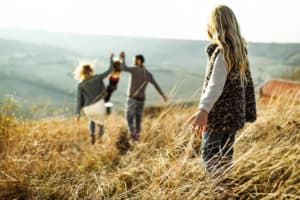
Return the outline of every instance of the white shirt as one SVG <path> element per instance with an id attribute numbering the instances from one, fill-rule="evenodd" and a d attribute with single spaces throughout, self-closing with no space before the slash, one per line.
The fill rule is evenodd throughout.
<path id="1" fill-rule="evenodd" d="M 211 75 L 206 90 L 205 88 L 205 93 L 201 95 L 199 106 L 199 109 L 203 109 L 209 113 L 212 108 L 222 93 L 225 85 L 228 73 L 226 62 L 222 53 L 219 53 L 214 63 L 213 70 Z"/>

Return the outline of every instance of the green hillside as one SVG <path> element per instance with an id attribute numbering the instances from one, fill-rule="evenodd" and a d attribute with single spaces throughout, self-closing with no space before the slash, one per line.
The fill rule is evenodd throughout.
<path id="1" fill-rule="evenodd" d="M 110 52 L 118 52 L 123 50 L 127 51 L 127 62 L 131 64 L 131 57 L 142 52 L 146 58 L 146 66 L 153 74 L 164 90 L 169 93 L 172 101 L 197 100 L 200 96 L 199 92 L 201 88 L 206 64 L 206 57 L 204 49 L 208 42 L 203 41 L 125 37 L 117 36 L 85 35 L 31 31 L 8 31 L 0 30 L 0 51 L 0 98 L 8 94 L 13 94 L 22 99 L 28 100 L 32 103 L 39 102 L 48 102 L 56 107 L 68 106 L 72 110 L 74 103 L 77 82 L 72 77 L 73 66 L 80 60 L 96 60 L 96 73 L 104 71 L 108 66 L 108 57 Z M 300 44 L 251 43 L 250 43 L 248 51 L 252 71 L 256 86 L 273 77 L 282 77 L 283 73 L 294 73 L 292 68 L 300 67 Z M 112 100 L 116 105 L 116 110 L 122 110 L 125 97 L 128 79 L 128 74 L 123 73 L 118 91 L 114 95 Z M 148 90 L 148 104 L 157 104 L 161 99 L 151 85 Z"/>

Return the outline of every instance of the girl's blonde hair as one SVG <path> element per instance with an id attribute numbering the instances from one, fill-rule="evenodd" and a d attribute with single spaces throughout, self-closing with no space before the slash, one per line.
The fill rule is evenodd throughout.
<path id="1" fill-rule="evenodd" d="M 94 70 L 92 65 L 90 64 L 79 64 L 76 68 L 74 72 L 74 76 L 76 80 L 82 81 L 87 79 L 92 76 L 93 76 Z"/>
<path id="2" fill-rule="evenodd" d="M 218 5 L 212 12 L 208 24 L 208 30 L 207 28 L 209 38 L 220 47 L 225 59 L 227 66 L 229 72 L 234 66 L 238 67 L 240 73 L 240 77 L 243 82 L 246 81 L 245 72 L 249 64 L 246 46 L 246 42 L 242 36 L 241 37 L 240 28 L 238 22 L 234 13 L 228 6 L 222 5 Z"/>

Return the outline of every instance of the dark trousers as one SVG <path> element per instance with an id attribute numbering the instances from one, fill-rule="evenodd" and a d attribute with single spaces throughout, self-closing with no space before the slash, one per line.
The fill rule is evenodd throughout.
<path id="1" fill-rule="evenodd" d="M 126 116 L 128 128 L 130 132 L 132 139 L 137 141 L 139 138 L 139 134 L 141 130 L 142 112 L 143 114 L 144 105 L 144 101 L 139 101 L 132 98 L 128 98 L 127 100 L 126 109 Z"/>
<path id="2" fill-rule="evenodd" d="M 232 164 L 233 152 L 233 148 L 235 137 L 236 132 L 204 132 L 202 135 L 202 145 L 201 149 L 202 153 L 202 158 L 205 168 L 207 172 L 210 172 L 223 173 L 221 172 Z"/>
<path id="3" fill-rule="evenodd" d="M 104 97 L 104 101 L 107 102 L 109 102 L 112 94 L 117 88 L 117 82 L 116 84 L 112 83 L 111 83 L 107 86 L 106 91 L 106 96 Z"/>
<path id="4" fill-rule="evenodd" d="M 96 124 L 92 121 L 89 122 L 90 135 L 93 136 L 95 135 L 95 132 Z M 98 127 L 98 136 L 101 137 L 103 135 L 104 131 L 104 126 L 102 125 L 97 125 Z"/>
<path id="5" fill-rule="evenodd" d="M 117 88 L 117 83 L 119 82 L 109 82 L 111 83 L 107 86 L 106 91 L 106 96 L 104 98 L 104 102 L 106 103 L 110 101 L 112 94 Z M 106 114 L 109 115 L 111 114 L 111 107 L 106 107 Z"/>

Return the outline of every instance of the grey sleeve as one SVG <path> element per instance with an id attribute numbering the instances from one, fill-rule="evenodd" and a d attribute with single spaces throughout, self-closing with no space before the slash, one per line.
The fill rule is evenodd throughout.
<path id="1" fill-rule="evenodd" d="M 113 62 L 112 57 L 110 61 L 110 66 L 109 67 L 106 71 L 102 73 L 97 75 L 99 79 L 103 79 L 107 77 L 113 70 Z"/>
<path id="2" fill-rule="evenodd" d="M 124 58 L 122 62 L 121 69 L 123 71 L 132 73 L 134 70 L 134 68 L 133 67 L 129 67 L 127 66 L 125 58 Z"/>
<path id="3" fill-rule="evenodd" d="M 164 96 L 164 94 L 162 90 L 158 84 L 155 80 L 152 74 L 149 72 L 148 77 L 149 75 L 149 81 L 155 88 L 161 96 Z"/>
<path id="4" fill-rule="evenodd" d="M 78 85 L 77 92 L 77 98 L 76 113 L 75 111 L 76 116 L 80 116 L 80 111 L 84 104 L 84 100 L 82 92 L 80 85 Z"/>
<path id="5" fill-rule="evenodd" d="M 202 94 L 199 105 L 199 109 L 203 109 L 209 113 L 212 108 L 218 99 L 221 95 L 223 91 L 226 80 L 227 79 L 228 71 L 225 60 L 222 54 L 220 53 L 217 57 L 214 64 L 212 73 L 210 78 L 206 89 L 204 94 Z"/>

